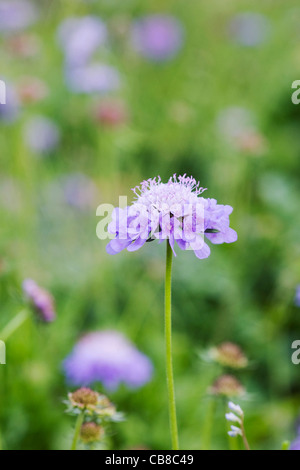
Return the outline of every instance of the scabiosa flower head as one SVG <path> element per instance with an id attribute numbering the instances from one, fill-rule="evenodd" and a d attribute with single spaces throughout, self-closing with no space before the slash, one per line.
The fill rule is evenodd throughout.
<path id="1" fill-rule="evenodd" d="M 234 368 L 238 369 L 246 367 L 248 363 L 248 360 L 239 346 L 233 343 L 229 342 L 225 342 L 217 347 L 211 349 L 209 353 L 211 358 L 223 366 Z"/>
<path id="2" fill-rule="evenodd" d="M 58 40 L 65 54 L 65 58 L 68 65 L 73 66 L 83 65 L 89 60 L 98 47 L 105 43 L 107 36 L 107 28 L 100 18 L 93 16 L 86 16 L 79 18 L 69 18 L 60 25 L 58 32 Z"/>
<path id="3" fill-rule="evenodd" d="M 124 383 L 131 388 L 136 388 L 140 387 L 149 381 L 152 376 L 153 367 L 149 359 L 135 348 L 122 334 L 114 331 L 103 331 L 85 335 L 75 346 L 72 352 L 65 360 L 63 364 L 64 369 L 68 382 L 75 385 L 88 385 L 96 382 L 100 382 L 108 389 L 113 390 L 117 388 L 120 383 Z"/>
<path id="4" fill-rule="evenodd" d="M 0 33 L 7 33 L 14 32 L 25 29 L 29 26 L 36 20 L 37 14 L 36 10 L 33 4 L 26 0 L 0 0 Z"/>
<path id="5" fill-rule="evenodd" d="M 299 307 L 300 307 L 300 283 L 296 288 L 295 299 L 294 301 L 296 306 Z"/>
<path id="6" fill-rule="evenodd" d="M 55 320 L 56 314 L 54 308 L 54 303 L 53 298 L 48 292 L 37 285 L 36 282 L 30 279 L 26 279 L 23 283 L 23 291 L 28 298 L 32 304 L 35 310 L 38 314 L 40 319 L 46 322 L 51 322 Z"/>
<path id="7" fill-rule="evenodd" d="M 214 244 L 229 243 L 237 241 L 237 233 L 229 227 L 229 216 L 233 209 L 229 206 L 219 205 L 215 199 L 206 199 L 201 196 L 203 190 L 193 177 L 173 175 L 167 183 L 162 183 L 160 177 L 144 181 L 133 190 L 137 198 L 132 205 L 124 209 L 115 208 L 112 214 L 112 221 L 108 227 L 109 233 L 116 236 L 107 246 L 107 253 L 114 255 L 126 248 L 130 251 L 134 251 L 142 247 L 146 242 L 157 239 L 161 242 L 168 239 L 175 256 L 174 246 L 175 241 L 181 250 L 193 250 L 196 256 L 201 259 L 206 258 L 210 255 L 210 249 L 204 241 L 204 236 Z"/>
<path id="8" fill-rule="evenodd" d="M 182 46 L 183 40 L 183 29 L 181 23 L 174 17 L 167 15 L 152 15 L 139 19 L 134 23 L 132 31 L 132 44 L 135 50 L 147 58 L 154 61 L 164 61 L 173 58 Z"/>
<path id="9" fill-rule="evenodd" d="M 238 380 L 234 377 L 230 375 L 222 375 L 216 380 L 210 389 L 210 392 L 215 395 L 224 396 L 228 398 L 241 396 L 245 394 L 245 389 Z"/>

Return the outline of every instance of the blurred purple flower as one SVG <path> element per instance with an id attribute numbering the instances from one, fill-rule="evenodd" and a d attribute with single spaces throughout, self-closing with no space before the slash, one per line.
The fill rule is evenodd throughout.
<path id="1" fill-rule="evenodd" d="M 0 33 L 7 33 L 19 31 L 24 29 L 31 25 L 36 20 L 37 16 L 37 12 L 35 6 L 27 0 L 0 0 Z"/>
<path id="2" fill-rule="evenodd" d="M 32 304 L 35 310 L 38 314 L 40 319 L 46 322 L 51 322 L 55 320 L 56 314 L 54 308 L 54 304 L 53 297 L 48 292 L 37 285 L 36 282 L 30 279 L 26 279 L 23 283 L 23 291 Z"/>
<path id="3" fill-rule="evenodd" d="M 298 419 L 298 424 L 296 429 L 297 433 L 297 435 L 295 439 L 292 442 L 290 446 L 289 450 L 300 450 L 300 430 L 299 421 Z"/>
<path id="4" fill-rule="evenodd" d="M 151 380 L 153 369 L 152 364 L 148 357 L 140 352 L 119 332 L 107 330 L 88 334 L 81 338 L 74 348 L 70 355 L 64 360 L 63 365 L 67 381 L 74 386 L 84 386 L 92 384 L 95 382 L 101 382 L 106 389 L 114 390 L 123 382 L 130 388 L 137 388 L 142 386 Z"/>
<path id="5" fill-rule="evenodd" d="M 104 44 L 107 38 L 107 28 L 101 19 L 93 16 L 87 16 L 79 18 L 69 18 L 61 24 L 58 30 L 58 38 L 65 55 L 66 62 L 68 66 L 78 66 L 86 64 L 98 47 Z"/>
<path id="6" fill-rule="evenodd" d="M 294 302 L 295 300 L 295 305 L 298 307 L 300 307 L 300 283 L 296 288 L 295 298 Z M 300 429 L 299 430 L 300 432 Z"/>
<path id="7" fill-rule="evenodd" d="M 31 150 L 38 153 L 45 154 L 52 151 L 56 148 L 59 143 L 60 139 L 60 132 L 56 124 L 50 119 L 46 117 L 42 116 L 37 116 L 30 119 L 27 123 L 24 130 L 25 140 L 27 144 Z"/>
<path id="8" fill-rule="evenodd" d="M 135 251 L 142 247 L 147 241 L 152 241 L 156 239 L 160 241 L 168 240 L 175 256 L 174 246 L 176 242 L 181 250 L 193 250 L 196 256 L 201 259 L 207 258 L 210 254 L 210 248 L 204 241 L 204 236 L 214 244 L 231 243 L 237 241 L 237 234 L 229 225 L 229 216 L 233 210 L 231 206 L 218 204 L 215 199 L 204 198 L 200 196 L 204 190 L 194 178 L 190 177 L 173 175 L 166 184 L 162 183 L 160 177 L 144 181 L 133 190 L 136 196 L 136 201 L 125 209 L 115 208 L 112 214 L 112 221 L 108 227 L 108 233 L 115 235 L 106 248 L 108 254 L 114 255 L 125 249 L 129 251 Z"/>
<path id="9" fill-rule="evenodd" d="M 248 47 L 252 47 L 257 46 L 264 42 L 268 38 L 270 31 L 270 25 L 269 21 L 267 17 L 261 14 L 257 13 L 252 13 L 248 12 L 246 13 L 242 13 L 234 16 L 229 25 L 229 31 L 233 39 L 238 43 L 244 46 Z"/>
<path id="10" fill-rule="evenodd" d="M 77 173 L 72 174 L 64 178 L 63 182 L 63 186 L 64 198 L 67 203 L 68 204 L 79 209 L 84 209 L 92 207 L 96 201 L 96 197 L 98 193 L 97 188 L 93 181 L 83 174 Z"/>
<path id="11" fill-rule="evenodd" d="M 291 444 L 289 450 L 300 450 L 300 434 Z"/>
<path id="12" fill-rule="evenodd" d="M 168 15 L 152 15 L 141 18 L 133 24 L 132 33 L 132 44 L 135 50 L 137 51 L 147 58 L 156 61 L 164 61 L 173 58 L 182 47 L 184 33 L 183 32 L 183 28 L 178 19 Z"/>
<path id="13" fill-rule="evenodd" d="M 66 78 L 68 86 L 73 92 L 80 93 L 105 93 L 119 89 L 120 83 L 120 77 L 118 71 L 114 68 L 104 64 L 94 63 L 85 66 L 68 68 L 66 72 Z"/>
<path id="14" fill-rule="evenodd" d="M 0 104 L 0 124 L 2 120 L 3 121 L 7 123 L 11 123 L 13 122 L 18 118 L 20 109 L 20 105 L 16 90 L 13 86 L 9 84 L 5 81 L 6 85 L 6 104 Z"/>

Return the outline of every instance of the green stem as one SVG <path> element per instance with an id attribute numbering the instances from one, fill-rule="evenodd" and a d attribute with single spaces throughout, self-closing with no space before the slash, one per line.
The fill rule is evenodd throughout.
<path id="1" fill-rule="evenodd" d="M 83 424 L 84 417 L 84 413 L 82 411 L 78 416 L 76 422 L 74 435 L 72 443 L 71 450 L 76 450 L 77 444 L 82 424 Z"/>
<path id="2" fill-rule="evenodd" d="M 241 426 L 242 433 L 242 437 L 246 450 L 250 450 L 250 448 L 246 435 L 243 420 Z"/>
<path id="3" fill-rule="evenodd" d="M 169 411 L 170 427 L 172 442 L 172 450 L 179 450 L 177 423 L 175 397 L 173 374 L 172 355 L 172 330 L 171 307 L 171 285 L 172 263 L 172 250 L 168 240 L 167 242 L 166 263 L 165 292 L 165 335 L 166 357 L 166 363 L 167 383 L 168 391 Z"/>
<path id="4" fill-rule="evenodd" d="M 210 450 L 211 446 L 211 442 L 212 434 L 214 423 L 214 419 L 216 408 L 216 400 L 213 396 L 207 404 L 206 407 L 207 410 L 205 420 L 204 422 L 202 436 L 203 434 L 201 449 L 204 450 Z"/>
<path id="5" fill-rule="evenodd" d="M 1 334 L 0 332 L 0 339 L 5 342 L 26 320 L 29 316 L 29 312 L 27 310 L 23 310 L 17 314 L 4 328 L 2 332 Z"/>

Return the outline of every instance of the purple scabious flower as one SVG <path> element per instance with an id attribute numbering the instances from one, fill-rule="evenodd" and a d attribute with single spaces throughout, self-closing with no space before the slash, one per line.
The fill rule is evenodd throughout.
<path id="1" fill-rule="evenodd" d="M 64 52 L 66 63 L 70 66 L 77 66 L 86 64 L 99 46 L 103 45 L 107 38 L 107 30 L 106 26 L 100 18 L 93 16 L 86 16 L 79 18 L 69 18 L 61 24 L 58 30 L 58 40 Z"/>
<path id="2" fill-rule="evenodd" d="M 162 183 L 160 177 L 148 180 L 143 182 L 133 190 L 136 196 L 134 203 L 124 209 L 114 208 L 112 215 L 112 220 L 108 227 L 108 232 L 115 236 L 106 247 L 108 254 L 114 255 L 126 248 L 129 251 L 135 251 L 142 247 L 145 243 L 156 239 L 160 242 L 168 240 L 175 256 L 175 241 L 181 250 L 192 250 L 199 259 L 207 258 L 210 254 L 210 247 L 204 242 L 204 237 L 214 244 L 231 243 L 237 241 L 237 233 L 229 227 L 229 216 L 233 210 L 231 206 L 218 204 L 215 199 L 203 198 L 201 195 L 204 190 L 196 180 L 192 177 L 172 175 L 167 183 Z"/>
<path id="3" fill-rule="evenodd" d="M 27 0 L 0 0 L 0 33 L 13 33 L 18 31 L 23 30 L 29 26 L 35 21 L 37 17 L 37 13 L 34 5 Z"/>
<path id="4" fill-rule="evenodd" d="M 300 307 L 300 283 L 296 288 L 296 290 L 294 302 L 297 307 Z"/>
<path id="5" fill-rule="evenodd" d="M 45 290 L 37 285 L 36 282 L 31 279 L 27 279 L 22 283 L 23 291 L 26 296 L 32 304 L 35 310 L 38 314 L 40 319 L 45 322 L 51 322 L 55 320 L 56 314 L 54 308 L 54 303 L 53 298 L 50 293 Z"/>
<path id="6" fill-rule="evenodd" d="M 85 386 L 97 382 L 101 382 L 106 389 L 114 390 L 122 383 L 126 384 L 129 388 L 138 388 L 149 382 L 152 376 L 153 368 L 152 364 L 148 357 L 140 352 L 119 332 L 107 330 L 98 332 L 90 333 L 82 337 L 76 345 L 70 355 L 64 360 L 63 365 L 67 381 L 74 386 Z"/>
<path id="7" fill-rule="evenodd" d="M 93 63 L 87 65 L 67 68 L 66 73 L 66 78 L 67 84 L 71 91 L 78 93 L 84 93 L 88 94 L 93 93 L 99 93 L 103 94 L 117 90 L 120 86 L 120 79 L 119 72 L 114 67 L 99 63 Z"/>
<path id="8" fill-rule="evenodd" d="M 183 28 L 179 20 L 169 15 L 149 15 L 138 20 L 133 24 L 132 33 L 132 45 L 135 50 L 145 57 L 151 60 L 160 62 L 173 58 L 182 47 L 183 39 Z"/>
<path id="9" fill-rule="evenodd" d="M 54 150 L 58 146 L 60 139 L 60 132 L 56 124 L 50 119 L 46 117 L 42 116 L 35 116 L 28 121 L 25 127 L 24 132 L 25 140 L 30 149 L 34 152 L 42 154 L 46 154 Z"/>

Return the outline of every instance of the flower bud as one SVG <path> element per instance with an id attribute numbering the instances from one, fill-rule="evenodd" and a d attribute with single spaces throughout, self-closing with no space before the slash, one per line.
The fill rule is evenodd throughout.
<path id="1" fill-rule="evenodd" d="M 231 413 L 226 413 L 225 416 L 227 421 L 236 422 L 239 424 L 243 423 L 242 422 L 241 419 L 237 417 L 234 413 L 230 412 Z"/>
<path id="2" fill-rule="evenodd" d="M 244 415 L 243 411 L 240 406 L 233 403 L 234 402 L 229 402 L 228 405 L 229 409 L 240 416 L 241 417 L 245 416 Z"/>
<path id="3" fill-rule="evenodd" d="M 100 426 L 98 425 L 94 422 L 86 422 L 81 426 L 80 435 L 81 440 L 86 444 L 90 444 L 99 441 L 103 438 L 104 434 L 104 429 Z"/>

